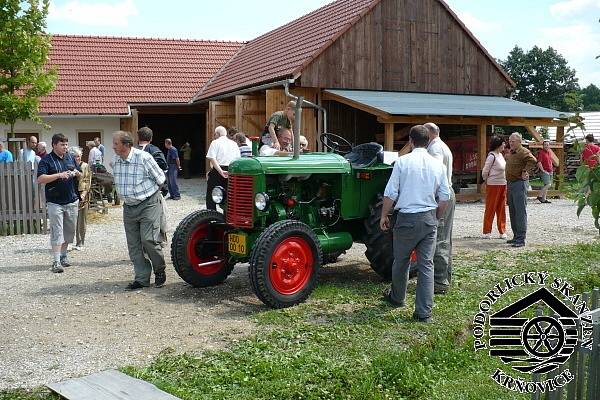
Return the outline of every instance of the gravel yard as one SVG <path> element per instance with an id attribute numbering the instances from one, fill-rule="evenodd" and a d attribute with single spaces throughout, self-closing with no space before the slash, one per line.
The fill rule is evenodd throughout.
<path id="1" fill-rule="evenodd" d="M 213 288 L 195 289 L 184 283 L 175 273 L 170 262 L 170 248 L 165 248 L 167 263 L 167 285 L 161 289 L 150 288 L 135 292 L 124 292 L 124 286 L 132 280 L 132 268 L 128 259 L 120 208 L 115 208 L 89 225 L 85 251 L 71 251 L 69 257 L 73 265 L 62 274 L 52 274 L 49 270 L 51 258 L 47 236 L 39 235 L 8 237 L 0 237 L 0 330 L 4 338 L 0 344 L 0 389 L 36 386 L 127 364 L 143 365 L 165 349 L 173 349 L 178 352 L 217 349 L 230 341 L 255 330 L 249 316 L 265 308 L 250 290 L 245 266 L 239 266 L 224 284 Z M 528 240 L 526 249 L 550 245 L 595 240 L 598 234 L 587 208 L 578 220 L 575 206 L 571 200 L 553 200 L 552 204 L 541 204 L 530 198 Z M 496 250 L 521 251 L 510 248 L 500 239 L 480 239 L 484 205 L 479 203 L 457 205 L 454 228 L 455 253 Z M 171 232 L 185 215 L 203 206 L 204 181 L 199 179 L 180 180 L 182 201 L 168 203 Z M 343 276 L 345 265 L 355 273 L 372 274 L 363 255 L 364 247 L 356 244 L 328 273 Z"/>

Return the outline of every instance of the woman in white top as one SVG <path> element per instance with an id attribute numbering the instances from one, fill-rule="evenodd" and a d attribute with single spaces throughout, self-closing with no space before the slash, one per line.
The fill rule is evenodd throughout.
<path id="1" fill-rule="evenodd" d="M 483 234 L 484 238 L 490 238 L 495 215 L 500 238 L 506 239 L 506 210 L 505 212 L 507 189 L 507 183 L 505 175 L 506 162 L 502 153 L 505 147 L 505 143 L 503 139 L 498 136 L 492 136 L 490 143 L 490 151 L 483 167 L 482 176 L 486 183 L 486 193 L 485 208 L 483 226 Z"/>

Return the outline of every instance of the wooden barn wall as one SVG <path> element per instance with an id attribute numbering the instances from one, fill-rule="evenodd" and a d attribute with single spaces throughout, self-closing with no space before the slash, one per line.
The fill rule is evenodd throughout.
<path id="1" fill-rule="evenodd" d="M 504 96 L 510 89 L 510 85 L 483 52 L 441 4 L 436 0 L 384 0 L 327 49 L 302 71 L 301 86 L 308 87 L 426 92 L 440 93 L 492 95 Z"/>
<path id="2" fill-rule="evenodd" d="M 328 130 L 329 132 L 343 137 L 352 143 L 356 144 L 377 141 L 378 135 L 380 139 L 383 139 L 384 125 L 377 122 L 377 117 L 363 111 L 335 101 L 324 101 L 322 106 L 328 110 Z"/>
<path id="3" fill-rule="evenodd" d="M 257 95 L 240 95 L 235 97 L 235 125 L 239 131 L 244 133 L 248 136 L 260 136 L 263 130 L 266 121 L 265 100 L 265 96 Z"/>
<path id="4" fill-rule="evenodd" d="M 314 109 L 310 107 L 303 107 L 302 112 L 301 134 L 306 136 L 311 150 L 317 149 L 318 129 L 317 117 L 319 113 Z M 283 110 L 291 98 L 286 96 L 284 90 L 278 89 L 266 90 L 266 117 L 263 124 L 266 124 L 266 120 L 270 117 L 273 112 Z M 305 100 L 317 104 L 317 97 L 319 90 L 312 88 L 301 88 L 297 87 L 290 90 L 290 93 L 296 96 L 304 96 Z"/>
<path id="5" fill-rule="evenodd" d="M 212 141 L 215 128 L 220 125 L 228 128 L 234 126 L 236 122 L 235 105 L 235 98 L 227 101 L 211 101 L 208 106 L 206 122 L 206 142 L 207 150 Z M 209 171 L 209 166 L 207 160 L 205 163 L 206 167 L 206 171 Z"/>

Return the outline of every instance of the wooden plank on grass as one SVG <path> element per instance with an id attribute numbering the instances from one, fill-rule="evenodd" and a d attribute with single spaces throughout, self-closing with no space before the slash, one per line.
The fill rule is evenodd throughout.
<path id="1" fill-rule="evenodd" d="M 134 378 L 115 370 L 108 370 L 87 376 L 47 385 L 47 387 L 61 396 L 69 400 L 138 400 L 142 399 L 147 400 L 180 400 L 180 399 L 156 388 L 153 384 Z"/>

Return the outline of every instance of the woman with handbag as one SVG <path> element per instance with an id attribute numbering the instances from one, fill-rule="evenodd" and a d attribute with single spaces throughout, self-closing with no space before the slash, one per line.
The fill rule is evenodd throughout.
<path id="1" fill-rule="evenodd" d="M 483 226 L 483 237 L 487 239 L 491 238 L 492 227 L 495 216 L 499 234 L 499 238 L 506 239 L 506 209 L 507 183 L 505 175 L 506 162 L 502 153 L 505 147 L 505 142 L 500 136 L 492 136 L 490 143 L 490 149 L 483 168 L 482 175 L 486 182 L 486 193 L 485 208 Z"/>
<path id="2" fill-rule="evenodd" d="M 78 182 L 78 190 L 80 199 L 79 206 L 76 230 L 76 243 L 75 250 L 83 250 L 85 240 L 87 220 L 87 215 L 89 207 L 89 193 L 91 185 L 92 177 L 90 166 L 86 163 L 82 161 L 82 150 L 78 147 L 72 147 L 69 151 L 73 157 L 76 163 L 81 168 L 82 175 Z"/>

